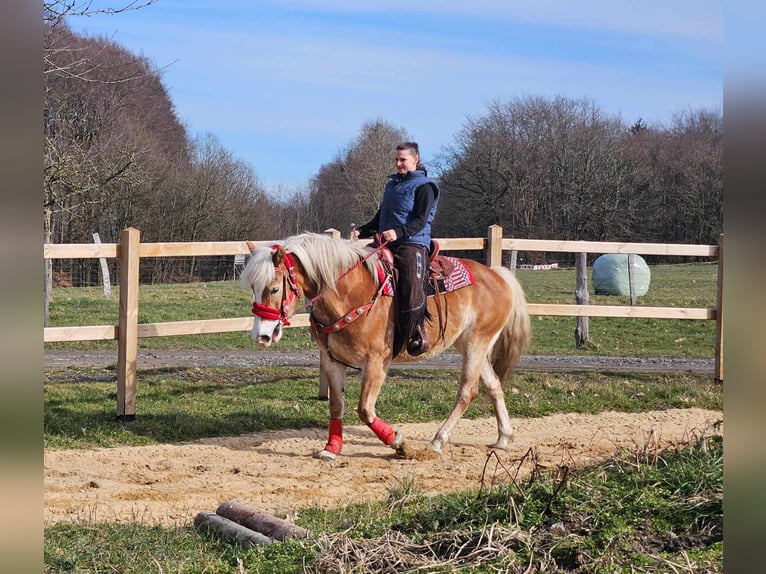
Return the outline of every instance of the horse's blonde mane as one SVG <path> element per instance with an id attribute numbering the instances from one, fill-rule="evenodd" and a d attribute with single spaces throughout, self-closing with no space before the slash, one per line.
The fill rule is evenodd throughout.
<path id="1" fill-rule="evenodd" d="M 276 243 L 283 246 L 300 261 L 307 278 L 315 283 L 319 292 L 329 289 L 334 289 L 338 278 L 370 253 L 371 249 L 358 243 L 335 239 L 327 235 L 315 233 L 301 233 Z M 275 272 L 272 262 L 273 247 L 257 247 L 252 253 L 240 275 L 240 281 L 243 286 L 251 288 L 258 297 L 268 283 L 274 280 Z M 375 269 L 379 258 L 377 252 L 365 260 L 365 266 L 376 284 L 380 283 Z"/>
<path id="2" fill-rule="evenodd" d="M 328 289 L 335 289 L 335 284 L 339 277 L 371 252 L 371 249 L 356 242 L 335 239 L 328 235 L 313 233 L 303 233 L 285 238 L 284 243 L 286 250 L 298 258 L 303 266 L 306 277 L 316 283 L 319 293 Z M 378 253 L 365 260 L 365 266 L 377 285 L 379 281 L 375 268 L 378 261 Z"/>

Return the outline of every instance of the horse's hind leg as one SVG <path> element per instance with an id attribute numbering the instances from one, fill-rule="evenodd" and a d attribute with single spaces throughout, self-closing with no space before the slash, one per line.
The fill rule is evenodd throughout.
<path id="1" fill-rule="evenodd" d="M 448 442 L 452 431 L 467 408 L 478 394 L 478 382 L 482 367 L 482 361 L 486 362 L 486 353 L 482 352 L 478 353 L 473 352 L 469 355 L 465 353 L 462 368 L 460 381 L 454 406 L 448 417 L 437 432 L 431 442 L 431 447 L 435 452 L 440 453 L 444 444 Z"/>
<path id="2" fill-rule="evenodd" d="M 501 383 L 487 359 L 482 366 L 481 375 L 482 384 L 485 391 L 492 401 L 496 417 L 498 430 L 498 440 L 490 447 L 505 450 L 513 439 L 513 430 L 509 415 L 504 398 L 504 394 Z"/>

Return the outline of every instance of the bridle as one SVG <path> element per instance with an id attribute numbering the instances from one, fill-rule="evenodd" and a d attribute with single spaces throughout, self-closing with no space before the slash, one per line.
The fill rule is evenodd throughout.
<path id="1" fill-rule="evenodd" d="M 309 311 L 309 319 L 310 325 L 315 334 L 325 340 L 329 334 L 342 330 L 350 324 L 368 312 L 373 306 L 385 287 L 385 281 L 382 280 L 378 288 L 370 301 L 351 310 L 333 323 L 328 325 L 320 324 L 313 316 L 313 307 L 315 302 L 321 298 L 321 293 L 309 301 L 307 307 Z M 375 248 L 357 262 L 337 279 L 335 284 L 362 264 L 375 253 L 383 250 L 389 241 L 376 244 Z"/>
<path id="2" fill-rule="evenodd" d="M 252 313 L 261 318 L 274 321 L 278 320 L 286 327 L 290 326 L 290 305 L 303 294 L 296 281 L 295 264 L 292 256 L 289 252 L 285 251 L 283 263 L 275 268 L 284 267 L 283 280 L 283 293 L 280 308 L 276 308 L 253 302 Z M 310 324 L 315 333 L 324 336 L 332 332 L 337 332 L 369 311 L 373 306 L 384 287 L 382 281 L 380 286 L 374 295 L 371 301 L 352 310 L 337 321 L 330 325 L 322 325 L 316 322 L 311 312 L 313 305 L 320 295 L 313 298 L 308 305 Z M 347 275 L 354 269 L 362 264 L 375 253 L 382 250 L 388 242 L 379 244 L 369 253 L 339 277 L 338 281 Z M 280 246 L 276 245 L 271 249 L 276 250 Z"/>
<path id="3" fill-rule="evenodd" d="M 298 286 L 296 279 L 295 266 L 293 258 L 289 252 L 285 252 L 283 263 L 278 267 L 284 267 L 283 280 L 282 299 L 280 308 L 276 308 L 254 302 L 252 308 L 252 313 L 260 318 L 273 321 L 278 320 L 286 327 L 290 326 L 290 305 L 298 298 L 302 297 L 303 293 Z M 273 250 L 278 249 L 279 245 L 274 245 Z"/>

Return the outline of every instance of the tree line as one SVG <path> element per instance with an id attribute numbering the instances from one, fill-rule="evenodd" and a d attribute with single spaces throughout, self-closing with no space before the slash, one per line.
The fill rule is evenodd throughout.
<path id="1" fill-rule="evenodd" d="M 90 243 L 97 232 L 102 242 L 118 242 L 120 230 L 131 225 L 142 231 L 142 241 L 209 241 L 277 239 L 293 233 L 334 228 L 347 232 L 352 223 L 365 223 L 376 211 L 387 176 L 394 171 L 393 155 L 396 144 L 411 139 L 406 129 L 379 118 L 362 123 L 357 136 L 325 163 L 307 183 L 288 198 L 275 197 L 263 186 L 255 167 L 234 157 L 211 133 L 192 137 L 178 117 L 162 79 L 162 70 L 108 38 L 79 36 L 67 24 L 67 17 L 82 15 L 91 3 L 45 2 L 44 241 L 56 243 Z M 563 97 L 529 96 L 491 102 L 481 115 L 468 118 L 451 143 L 441 150 L 422 150 L 423 157 L 434 157 L 426 167 L 442 191 L 434 232 L 437 237 L 484 237 L 488 225 L 501 224 L 506 236 L 547 239 L 714 244 L 722 230 L 723 188 L 723 118 L 720 109 L 691 109 L 678 113 L 668 125 L 648 125 L 640 118 L 627 125 L 622 118 L 605 113 L 594 100 Z M 154 282 L 221 279 L 231 272 L 231 258 L 191 259 L 157 258 L 144 265 L 142 280 Z M 92 260 L 58 261 L 48 269 L 74 284 L 95 284 L 99 266 Z"/>

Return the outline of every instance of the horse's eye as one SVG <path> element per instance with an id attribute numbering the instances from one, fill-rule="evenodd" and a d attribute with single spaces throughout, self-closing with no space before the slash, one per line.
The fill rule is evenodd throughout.
<path id="1" fill-rule="evenodd" d="M 275 288 L 271 288 L 270 293 L 272 295 L 276 295 L 279 291 L 279 287 L 273 287 Z"/>

